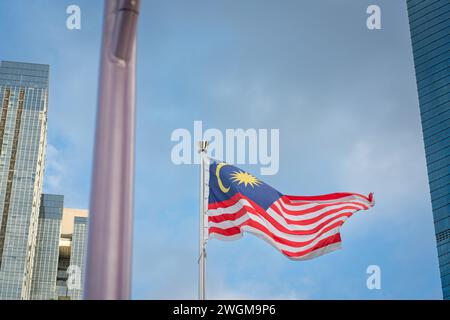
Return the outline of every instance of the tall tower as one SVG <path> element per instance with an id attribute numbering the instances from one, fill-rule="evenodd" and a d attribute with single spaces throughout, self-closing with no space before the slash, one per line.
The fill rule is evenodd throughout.
<path id="1" fill-rule="evenodd" d="M 450 2 L 446 0 L 407 0 L 408 13 L 411 36 L 420 109 L 425 150 L 435 229 L 442 286 L 444 299 L 450 299 L 450 172 L 449 168 L 450 152 L 450 59 L 449 55 L 450 45 Z"/>
<path id="2" fill-rule="evenodd" d="M 0 118 L 0 289 L 0 299 L 29 299 L 34 258 L 43 176 L 47 129 L 47 118 L 49 75 L 49 65 L 1 61 L 0 66 L 0 101 L 1 105 Z"/>

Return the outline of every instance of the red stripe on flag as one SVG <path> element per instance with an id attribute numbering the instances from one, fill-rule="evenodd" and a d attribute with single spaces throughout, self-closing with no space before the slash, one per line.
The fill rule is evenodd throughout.
<path id="1" fill-rule="evenodd" d="M 285 250 L 281 250 L 281 252 L 290 258 L 300 258 L 315 251 L 325 248 L 333 244 L 340 243 L 341 241 L 340 233 L 339 233 L 337 234 L 336 234 L 321 240 L 312 248 L 299 252 L 290 252 Z"/>
<path id="2" fill-rule="evenodd" d="M 355 193 L 342 192 L 340 193 L 336 193 L 328 194 L 313 196 L 300 196 L 284 195 L 284 198 L 297 201 L 299 200 L 310 201 L 312 202 L 317 201 L 337 200 L 343 198 L 351 196 L 357 196 L 362 198 L 369 202 L 373 202 L 371 200 L 371 194 L 367 197 L 361 194 Z"/>
<path id="3" fill-rule="evenodd" d="M 243 199 L 250 200 L 240 193 L 237 193 L 233 195 L 233 196 L 226 200 L 220 202 L 208 203 L 208 210 L 213 209 L 224 208 L 228 207 L 232 205 L 241 199 Z"/>

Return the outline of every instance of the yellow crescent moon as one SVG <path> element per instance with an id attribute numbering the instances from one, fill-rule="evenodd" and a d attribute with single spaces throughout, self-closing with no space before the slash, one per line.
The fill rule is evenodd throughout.
<path id="1" fill-rule="evenodd" d="M 220 171 L 223 166 L 228 165 L 225 163 L 219 163 L 216 168 L 216 175 L 219 187 L 222 192 L 227 193 L 230 189 L 230 187 L 226 188 L 224 186 L 220 177 Z"/>

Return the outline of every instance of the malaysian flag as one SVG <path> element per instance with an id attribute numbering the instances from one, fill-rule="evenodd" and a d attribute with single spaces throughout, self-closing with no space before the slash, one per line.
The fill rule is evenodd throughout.
<path id="1" fill-rule="evenodd" d="M 209 190 L 207 215 L 209 237 L 225 240 L 234 240 L 242 237 L 244 231 L 251 233 L 265 240 L 292 260 L 307 260 L 341 248 L 340 226 L 354 213 L 362 209 L 366 210 L 374 205 L 373 195 L 364 196 L 360 194 L 343 192 L 314 196 L 295 196 L 285 195 L 279 192 L 252 175 L 234 166 L 221 162 L 209 159 L 209 166 L 205 166 L 205 174 L 209 176 L 209 187 L 204 189 Z"/>

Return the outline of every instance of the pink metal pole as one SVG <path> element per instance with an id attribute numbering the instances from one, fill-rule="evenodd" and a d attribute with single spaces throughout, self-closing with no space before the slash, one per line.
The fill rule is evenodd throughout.
<path id="1" fill-rule="evenodd" d="M 140 0 L 105 0 L 105 6 L 100 75 L 93 171 L 90 204 L 89 230 L 85 282 L 85 299 L 129 299 L 131 288 L 132 230 L 133 208 L 134 133 L 135 121 L 135 57 L 136 31 Z"/>

